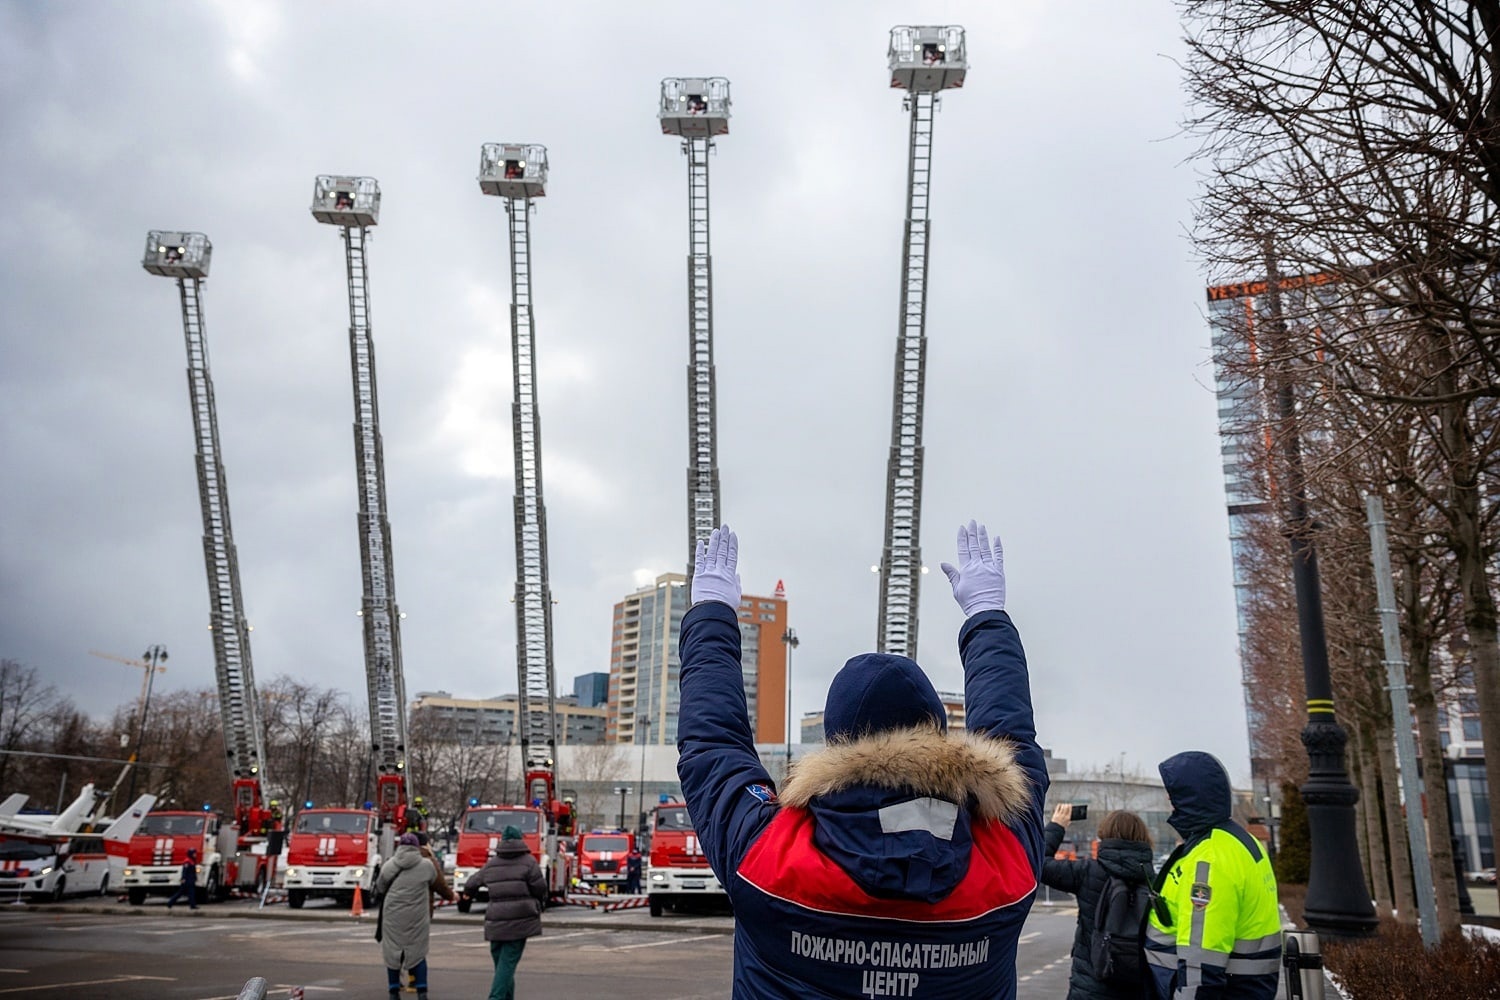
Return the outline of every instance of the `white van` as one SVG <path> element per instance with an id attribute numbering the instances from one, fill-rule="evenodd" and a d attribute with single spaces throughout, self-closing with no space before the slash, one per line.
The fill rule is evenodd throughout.
<path id="1" fill-rule="evenodd" d="M 105 894 L 109 891 L 111 865 L 101 833 L 50 838 L 7 835 L 0 842 L 0 900 L 7 897 L 58 900 L 69 894 Z"/>

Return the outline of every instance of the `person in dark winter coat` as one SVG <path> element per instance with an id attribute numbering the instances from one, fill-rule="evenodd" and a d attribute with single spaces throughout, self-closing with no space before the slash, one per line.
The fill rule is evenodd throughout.
<path id="1" fill-rule="evenodd" d="M 641 881 L 643 870 L 643 857 L 638 847 L 633 845 L 626 859 L 626 894 L 639 894 L 641 890 Z"/>
<path id="2" fill-rule="evenodd" d="M 799 760 L 779 797 L 756 753 L 742 679 L 737 536 L 725 525 L 697 546 L 689 609 L 680 630 L 679 777 L 700 844 L 736 912 L 733 997 L 794 1000 L 875 996 L 1012 1000 L 1016 994 L 1015 948 L 1035 893 L 1042 857 L 1042 804 L 1049 781 L 1035 734 L 1024 651 L 1005 607 L 1003 553 L 983 527 L 972 522 L 959 530 L 959 565 L 942 565 L 966 619 L 957 643 L 965 671 L 967 733 L 949 734 L 944 705 L 921 668 L 906 656 L 870 653 L 849 660 L 830 685 L 825 708 L 826 749 Z"/>
<path id="3" fill-rule="evenodd" d="M 1071 819 L 1072 805 L 1063 804 L 1056 807 L 1052 819 L 1045 828 L 1045 857 L 1041 881 L 1047 886 L 1075 895 L 1078 902 L 1078 917 L 1071 957 L 1070 985 L 1066 1000 L 1139 1000 L 1147 995 L 1147 980 L 1144 974 L 1137 984 L 1127 987 L 1101 982 L 1094 974 L 1090 948 L 1094 935 L 1094 923 L 1100 896 L 1111 875 L 1146 889 L 1152 881 L 1152 843 L 1145 822 L 1136 813 L 1117 811 L 1106 814 L 1099 826 L 1099 844 L 1097 858 L 1070 861 L 1053 859 L 1064 837 L 1066 828 Z"/>
<path id="4" fill-rule="evenodd" d="M 196 850 L 189 848 L 186 853 L 186 861 L 181 868 L 181 878 L 179 887 L 168 900 L 167 907 L 169 911 L 179 898 L 186 896 L 190 909 L 197 909 L 197 897 L 196 890 L 198 855 Z"/>
<path id="5" fill-rule="evenodd" d="M 470 877 L 464 887 L 465 894 L 474 897 L 482 887 L 489 893 L 484 926 L 485 939 L 489 942 L 494 971 L 488 1000 L 513 1000 L 515 987 L 514 976 L 528 938 L 542 933 L 541 915 L 548 893 L 546 878 L 525 843 L 520 828 L 510 825 L 504 828 L 495 852 L 481 869 Z"/>
<path id="6" fill-rule="evenodd" d="M 410 969 L 419 1000 L 427 1000 L 427 958 L 431 917 L 430 896 L 435 890 L 449 900 L 454 898 L 452 891 L 430 861 L 421 854 L 415 833 L 402 834 L 393 857 L 381 866 L 376 886 L 381 897 L 381 933 L 382 955 L 388 974 L 388 987 L 392 998 L 398 997 L 400 990 L 400 969 Z"/>

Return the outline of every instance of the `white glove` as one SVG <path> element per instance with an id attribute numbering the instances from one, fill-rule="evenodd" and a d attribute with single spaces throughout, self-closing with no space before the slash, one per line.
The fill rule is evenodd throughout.
<path id="1" fill-rule="evenodd" d="M 695 548 L 694 573 L 690 586 L 690 604 L 695 605 L 707 601 L 719 601 L 737 610 L 741 600 L 742 588 L 737 571 L 738 542 L 736 534 L 726 525 L 712 532 L 706 544 L 700 539 Z"/>
<path id="2" fill-rule="evenodd" d="M 942 562 L 941 568 L 950 581 L 955 599 L 967 618 L 983 611 L 1001 611 L 1005 610 L 1006 590 L 1003 562 L 1003 551 L 1000 539 L 996 538 L 991 552 L 986 527 L 971 520 L 968 525 L 959 527 L 957 537 L 958 567 Z"/>

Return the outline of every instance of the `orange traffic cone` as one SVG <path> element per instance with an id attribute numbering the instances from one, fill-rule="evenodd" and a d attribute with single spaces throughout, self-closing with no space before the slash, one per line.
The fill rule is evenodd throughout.
<path id="1" fill-rule="evenodd" d="M 362 900 L 363 892 L 358 886 L 353 890 L 353 897 L 351 911 L 351 915 L 357 918 L 363 916 L 363 904 Z"/>

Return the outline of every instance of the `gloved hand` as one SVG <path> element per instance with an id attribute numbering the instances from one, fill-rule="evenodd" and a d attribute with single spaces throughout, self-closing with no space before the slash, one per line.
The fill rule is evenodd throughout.
<path id="1" fill-rule="evenodd" d="M 958 567 L 942 562 L 941 568 L 950 581 L 955 599 L 967 618 L 986 610 L 1004 611 L 1006 595 L 1002 545 L 999 537 L 995 539 L 992 553 L 985 526 L 971 520 L 968 525 L 959 527 L 957 537 Z"/>
<path id="2" fill-rule="evenodd" d="M 720 601 L 737 610 L 741 600 L 742 588 L 737 571 L 738 542 L 736 534 L 726 525 L 712 532 L 707 543 L 700 540 L 695 547 L 694 573 L 690 586 L 690 604 L 695 605 L 707 601 Z"/>

